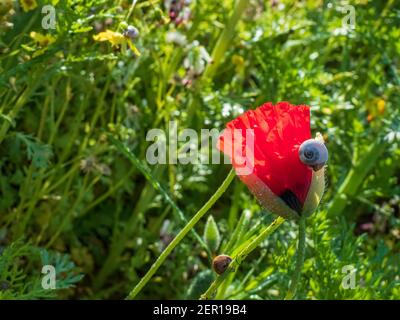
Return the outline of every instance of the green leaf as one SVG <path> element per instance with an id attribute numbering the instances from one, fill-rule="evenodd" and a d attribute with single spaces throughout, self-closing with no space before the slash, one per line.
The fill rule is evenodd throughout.
<path id="1" fill-rule="evenodd" d="M 204 270 L 196 275 L 196 276 L 193 280 L 187 292 L 186 298 L 189 299 L 199 299 L 200 295 L 208 288 L 210 284 L 214 281 L 215 277 L 214 273 L 210 270 Z"/>
<path id="2" fill-rule="evenodd" d="M 72 287 L 83 278 L 84 275 L 76 272 L 76 267 L 74 263 L 70 260 L 70 256 L 66 254 L 62 254 L 58 252 L 53 252 L 39 247 L 40 258 L 43 265 L 54 265 L 56 271 L 57 277 L 57 289 L 64 289 Z"/>
<path id="3" fill-rule="evenodd" d="M 47 169 L 51 158 L 53 154 L 50 146 L 42 143 L 38 140 L 32 136 L 21 133 L 16 133 L 16 137 L 20 140 L 26 145 L 27 155 L 28 159 L 31 161 L 33 166 L 39 169 Z"/>

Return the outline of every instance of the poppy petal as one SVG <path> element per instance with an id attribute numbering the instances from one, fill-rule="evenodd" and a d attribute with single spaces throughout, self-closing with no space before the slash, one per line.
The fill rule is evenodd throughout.
<path id="1" fill-rule="evenodd" d="M 228 123 L 219 140 L 218 148 L 231 158 L 233 166 L 241 179 L 264 205 L 266 200 L 260 198 L 270 191 L 294 211 L 301 211 L 308 194 L 312 179 L 312 170 L 301 162 L 298 155 L 298 150 L 302 142 L 311 138 L 310 125 L 310 111 L 308 106 L 304 105 L 295 106 L 287 102 L 280 102 L 275 105 L 271 103 L 266 103 L 254 110 L 250 110 Z M 245 162 L 248 170 L 242 173 Z"/>

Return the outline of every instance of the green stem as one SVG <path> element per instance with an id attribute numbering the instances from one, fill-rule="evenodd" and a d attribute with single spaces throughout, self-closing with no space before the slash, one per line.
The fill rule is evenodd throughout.
<path id="1" fill-rule="evenodd" d="M 24 106 L 26 102 L 36 87 L 36 85 L 31 85 L 26 88 L 17 100 L 13 108 L 9 113 L 8 116 L 10 120 L 10 121 L 8 121 L 4 120 L 4 121 L 0 128 L 0 143 L 2 143 L 5 138 L 10 127 L 12 122 L 11 121 L 15 121 L 15 120 L 23 106 Z"/>
<path id="2" fill-rule="evenodd" d="M 356 196 L 360 187 L 368 174 L 374 167 L 376 163 L 389 145 L 379 137 L 366 151 L 361 159 L 356 162 L 353 167 L 348 173 L 346 177 L 329 206 L 327 212 L 328 217 L 340 216 L 346 207 L 350 198 Z"/>
<path id="3" fill-rule="evenodd" d="M 285 300 L 292 299 L 296 296 L 297 287 L 300 277 L 304 261 L 305 251 L 306 228 L 306 223 L 305 218 L 301 218 L 299 221 L 299 235 L 297 252 L 295 269 L 293 274 L 292 277 L 290 285 L 289 290 L 285 298 Z"/>
<path id="4" fill-rule="evenodd" d="M 259 246 L 262 241 L 276 230 L 285 220 L 283 217 L 278 217 L 267 227 L 239 253 L 233 259 L 226 271 L 222 274 L 218 276 L 216 280 L 212 283 L 205 293 L 199 298 L 202 300 L 207 300 L 211 299 L 218 288 L 232 272 L 235 272 L 237 268 L 248 255 L 255 249 Z"/>
<path id="5" fill-rule="evenodd" d="M 123 229 L 113 233 L 112 241 L 110 247 L 109 253 L 106 259 L 94 281 L 94 286 L 95 290 L 99 290 L 103 285 L 107 278 L 115 269 L 119 262 L 120 257 L 122 254 L 127 242 L 132 236 L 132 232 L 137 225 L 140 215 L 146 212 L 148 204 L 155 195 L 155 189 L 149 181 L 145 185 L 133 210 Z M 158 181 L 163 172 L 162 167 L 159 166 L 154 169 L 154 178 Z"/>
<path id="6" fill-rule="evenodd" d="M 179 207 L 175 203 L 171 197 L 164 189 L 160 184 L 157 179 L 154 178 L 151 173 L 146 167 L 142 165 L 139 159 L 125 146 L 120 142 L 122 141 L 117 140 L 110 135 L 109 138 L 118 149 L 120 151 L 129 159 L 132 163 L 145 177 L 151 184 L 154 189 L 160 192 L 163 197 L 171 206 L 174 210 L 178 217 L 183 223 L 188 223 L 185 215 Z M 207 253 L 211 259 L 211 253 L 208 247 L 199 235 L 192 229 L 192 232 L 201 245 L 207 252 Z M 160 166 L 160 169 L 159 171 L 162 175 L 162 170 Z"/>
<path id="7" fill-rule="evenodd" d="M 161 254 L 157 260 L 153 264 L 146 274 L 139 282 L 129 294 L 126 299 L 134 299 L 156 272 L 160 267 L 169 255 L 173 250 L 186 235 L 208 211 L 213 205 L 222 195 L 226 190 L 234 178 L 235 174 L 233 168 L 221 185 L 213 195 L 207 202 L 193 217 L 178 234 Z"/>
<path id="8" fill-rule="evenodd" d="M 237 25 L 249 2 L 249 0 L 237 0 L 235 4 L 234 10 L 229 20 L 226 24 L 224 29 L 218 39 L 213 49 L 211 56 L 212 63 L 207 64 L 207 66 L 202 76 L 200 81 L 196 83 L 196 92 L 202 92 L 201 88 L 204 80 L 208 79 L 212 80 L 214 76 L 215 72 L 218 68 L 223 59 L 226 52 L 231 44 L 232 39 L 236 33 L 235 32 L 236 25 Z M 194 95 L 187 109 L 188 119 L 189 124 L 197 111 L 199 104 L 199 96 Z"/>
<path id="9" fill-rule="evenodd" d="M 213 50 L 212 55 L 213 64 L 208 64 L 206 69 L 204 73 L 204 78 L 213 77 L 214 72 L 215 72 L 223 58 L 235 34 L 235 30 L 236 26 L 250 1 L 246 0 L 237 0 L 235 6 L 234 11 L 232 15 L 221 34 Z"/>

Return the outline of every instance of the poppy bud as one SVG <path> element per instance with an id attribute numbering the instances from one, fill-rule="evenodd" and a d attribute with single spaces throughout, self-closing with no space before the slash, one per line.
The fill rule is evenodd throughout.
<path id="1" fill-rule="evenodd" d="M 278 104 L 266 103 L 254 110 L 250 110 L 227 124 L 226 128 L 220 137 L 217 147 L 231 158 L 231 162 L 239 177 L 248 187 L 266 210 L 284 217 L 294 219 L 311 214 L 317 207 L 324 191 L 325 183 L 324 166 L 328 158 L 328 154 L 321 135 L 317 135 L 317 139 L 311 139 L 310 120 L 310 108 L 305 105 L 294 106 L 287 102 L 279 102 Z"/>
<path id="2" fill-rule="evenodd" d="M 211 251 L 211 252 L 215 252 L 218 250 L 220 243 L 221 240 L 219 231 L 216 223 L 211 214 L 207 220 L 204 231 L 204 237 L 203 235 L 204 240 L 208 246 Z"/>

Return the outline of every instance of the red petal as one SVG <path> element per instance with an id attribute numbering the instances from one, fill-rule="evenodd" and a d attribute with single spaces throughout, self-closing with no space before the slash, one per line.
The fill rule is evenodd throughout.
<path id="1" fill-rule="evenodd" d="M 230 157 L 238 175 L 244 160 L 248 162 L 254 159 L 253 174 L 268 186 L 275 195 L 280 196 L 289 190 L 294 193 L 303 206 L 311 183 L 312 171 L 299 160 L 298 149 L 302 142 L 311 138 L 310 125 L 310 114 L 309 107 L 304 105 L 294 106 L 287 102 L 281 102 L 274 106 L 270 103 L 266 103 L 255 110 L 250 110 L 227 124 L 226 128 L 220 138 L 218 148 Z M 254 148 L 247 147 L 247 152 L 245 153 L 246 146 L 246 129 L 253 129 L 249 132 L 254 135 Z M 253 180 L 242 177 L 242 181 L 245 183 Z M 230 137 L 239 133 L 234 139 Z M 251 134 L 247 138 L 250 142 Z"/>

